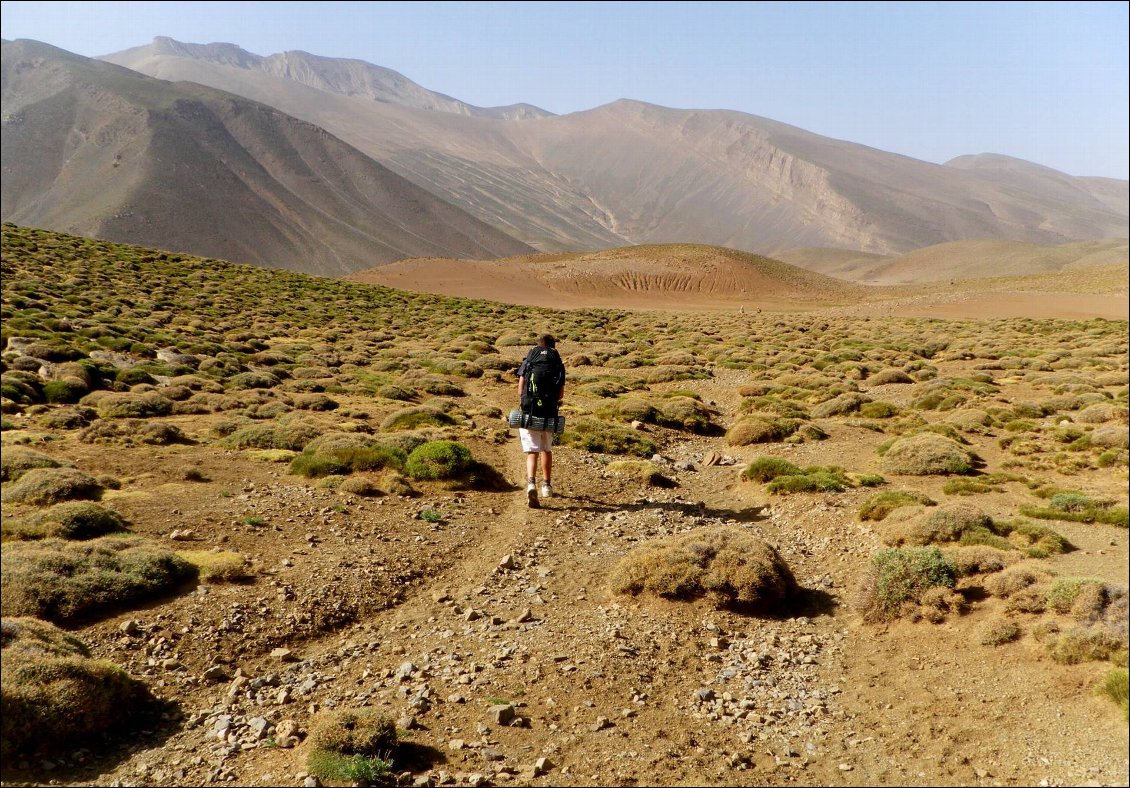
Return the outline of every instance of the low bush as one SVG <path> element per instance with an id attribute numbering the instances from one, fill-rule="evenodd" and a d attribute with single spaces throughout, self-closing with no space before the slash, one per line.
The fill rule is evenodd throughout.
<path id="1" fill-rule="evenodd" d="M 32 618 L 5 616 L 0 623 L 3 657 L 0 661 L 0 690 L 3 712 L 0 722 L 0 752 L 6 764 L 22 758 L 40 757 L 92 748 L 92 740 L 98 737 L 119 735 L 141 724 L 156 705 L 144 684 L 132 678 L 117 666 L 105 661 L 92 659 L 85 644 L 52 625 Z"/>
<path id="2" fill-rule="evenodd" d="M 654 441 L 638 431 L 594 419 L 578 419 L 567 424 L 567 428 L 559 437 L 559 443 L 564 446 L 576 447 L 592 452 L 617 455 L 631 455 L 650 458 L 659 449 Z"/>
<path id="3" fill-rule="evenodd" d="M 802 470 L 793 463 L 783 459 L 771 457 L 762 457 L 754 460 L 744 469 L 741 475 L 743 479 L 764 483 L 771 481 L 780 476 L 798 475 Z"/>
<path id="4" fill-rule="evenodd" d="M 38 468 L 57 468 L 64 465 L 71 466 L 70 462 L 65 460 L 61 461 L 44 453 L 22 446 L 5 446 L 0 455 L 0 480 L 7 482 L 17 481 L 25 472 Z"/>
<path id="5" fill-rule="evenodd" d="M 1 554 L 3 584 L 0 592 L 4 611 L 10 615 L 30 616 L 54 622 L 71 622 L 94 615 L 107 615 L 127 604 L 136 603 L 168 593 L 197 574 L 192 565 L 170 552 L 158 548 L 139 538 L 104 537 L 84 542 L 74 542 L 55 539 L 7 544 Z"/>
<path id="6" fill-rule="evenodd" d="M 895 509 L 908 506 L 933 506 L 937 503 L 922 493 L 890 490 L 877 493 L 869 498 L 859 510 L 858 516 L 861 521 L 882 521 Z"/>
<path id="7" fill-rule="evenodd" d="M 935 547 L 908 547 L 881 550 L 874 555 L 868 570 L 860 585 L 857 597 L 857 607 L 866 620 L 877 621 L 892 619 L 904 615 L 914 615 L 919 607 L 932 601 L 925 596 L 933 589 L 949 590 L 955 586 L 957 575 L 956 565 Z"/>
<path id="8" fill-rule="evenodd" d="M 36 468 L 23 473 L 20 478 L 5 489 L 0 497 L 4 503 L 26 503 L 36 505 L 47 505 L 69 500 L 96 500 L 100 498 L 103 490 L 102 486 L 92 477 L 74 468 L 56 467 L 58 468 Z"/>
<path id="9" fill-rule="evenodd" d="M 974 469 L 975 457 L 969 451 L 953 440 L 933 433 L 925 432 L 895 440 L 882 457 L 882 469 L 888 473 L 908 475 L 929 475 L 962 474 L 968 473 Z"/>
<path id="10" fill-rule="evenodd" d="M 778 476 L 766 485 L 766 490 L 771 493 L 778 494 L 805 492 L 840 492 L 853 486 L 851 481 L 846 475 L 843 468 L 835 466 L 811 466 L 801 469 L 800 474 Z"/>
<path id="11" fill-rule="evenodd" d="M 1097 688 L 1097 692 L 1101 695 L 1108 698 L 1118 705 L 1122 712 L 1124 720 L 1130 721 L 1130 682 L 1127 667 L 1111 669 L 1103 678 Z"/>
<path id="12" fill-rule="evenodd" d="M 158 393 L 150 392 L 140 394 L 112 392 L 96 392 L 100 396 L 93 402 L 99 417 L 106 419 L 129 418 L 148 418 L 169 416 L 173 409 L 173 402 Z"/>
<path id="13" fill-rule="evenodd" d="M 1055 661 L 1065 664 L 1077 664 L 1094 661 L 1121 660 L 1125 664 L 1127 648 L 1127 640 L 1125 629 L 1120 633 L 1108 627 L 1100 625 L 1087 626 L 1075 625 L 1064 630 L 1052 623 L 1036 633 Z"/>
<path id="14" fill-rule="evenodd" d="M 812 418 L 825 418 L 859 412 L 865 403 L 871 403 L 871 399 L 865 395 L 855 392 L 846 392 L 817 405 L 811 411 Z"/>
<path id="15" fill-rule="evenodd" d="M 654 463 L 646 460 L 621 460 L 612 462 L 606 468 L 608 472 L 618 475 L 627 476 L 635 479 L 649 486 L 668 488 L 676 486 L 674 482 L 663 474 Z"/>
<path id="16" fill-rule="evenodd" d="M 236 551 L 217 550 L 178 551 L 176 555 L 196 568 L 199 580 L 210 583 L 240 581 L 245 580 L 252 575 L 246 557 Z"/>
<path id="17" fill-rule="evenodd" d="M 753 416 L 743 418 L 737 422 L 726 432 L 725 439 L 728 446 L 742 446 L 760 443 L 781 442 L 797 431 L 801 424 L 798 420 L 760 416 Z"/>
<path id="18" fill-rule="evenodd" d="M 880 371 L 870 378 L 870 384 L 875 385 L 900 384 L 908 384 L 916 382 L 907 373 L 900 369 L 894 368 L 889 368 Z"/>
<path id="19" fill-rule="evenodd" d="M 126 530 L 126 523 L 120 515 L 95 503 L 78 501 L 57 504 L 44 511 L 23 518 L 4 520 L 2 527 L 2 540 L 35 540 L 47 538 L 55 538 L 73 540 L 84 540 Z"/>
<path id="20" fill-rule="evenodd" d="M 1016 623 L 1006 618 L 990 620 L 980 631 L 979 641 L 982 645 L 997 646 L 1018 640 L 1021 635 L 1021 630 Z"/>
<path id="21" fill-rule="evenodd" d="M 470 451 L 461 443 L 443 440 L 428 442 L 414 449 L 408 456 L 404 466 L 404 471 L 409 478 L 416 480 L 437 480 L 454 479 L 471 471 L 474 461 Z"/>
<path id="22" fill-rule="evenodd" d="M 1127 507 L 1118 506 L 1110 501 L 1095 499 L 1081 493 L 1062 492 L 1052 495 L 1048 507 L 1038 507 L 1027 504 L 1020 505 L 1019 510 L 1022 515 L 1037 519 L 1070 521 L 1087 523 L 1099 522 L 1126 528 L 1130 522 Z"/>
<path id="23" fill-rule="evenodd" d="M 690 600 L 706 597 L 718 608 L 733 607 L 770 611 L 788 602 L 799 590 L 789 567 L 772 547 L 741 529 L 730 526 L 700 529 L 638 548 L 627 555 L 613 571 L 610 582 L 614 592 L 630 594 L 651 593 L 665 598 Z"/>
<path id="24" fill-rule="evenodd" d="M 393 720 L 370 709 L 346 709 L 320 712 L 313 720 L 307 741 L 311 749 L 307 761 L 307 767 L 313 775 L 328 781 L 345 781 L 362 784 L 377 784 L 392 767 L 391 754 L 397 746 L 397 733 Z"/>
<path id="25" fill-rule="evenodd" d="M 1014 550 L 1000 548 L 984 545 L 963 545 L 956 547 L 947 547 L 943 553 L 953 562 L 960 577 L 999 572 L 1021 560 L 1022 556 Z"/>
<path id="26" fill-rule="evenodd" d="M 423 406 L 404 408 L 392 414 L 383 420 L 381 424 L 381 430 L 386 432 L 418 429 L 422 427 L 440 427 L 454 425 L 456 422 L 454 418 L 448 414 L 435 408 Z"/>

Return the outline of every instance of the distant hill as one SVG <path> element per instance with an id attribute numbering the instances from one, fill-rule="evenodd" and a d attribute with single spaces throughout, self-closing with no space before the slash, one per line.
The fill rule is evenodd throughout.
<path id="1" fill-rule="evenodd" d="M 755 254 L 725 248 L 685 244 L 628 246 L 590 253 L 532 255 L 485 261 L 438 259 L 409 259 L 350 275 L 349 280 L 398 288 L 461 297 L 490 299 L 550 307 L 602 306 L 644 308 L 739 308 L 744 305 L 790 304 L 810 307 L 859 299 L 866 289 Z"/>
<path id="2" fill-rule="evenodd" d="M 408 256 L 431 255 L 485 257 L 519 254 L 530 248 L 419 187 L 324 130 L 266 105 L 200 85 L 164 82 L 118 66 L 85 58 L 33 41 L 3 42 L 2 219 L 15 223 L 206 256 L 326 275 L 339 275 Z"/>
<path id="3" fill-rule="evenodd" d="M 1130 270 L 1127 240 L 1110 240 L 1047 246 L 1011 241 L 959 241 L 922 248 L 903 255 L 889 256 L 866 256 L 839 249 L 799 249 L 781 255 L 781 259 L 805 269 L 859 283 L 891 285 L 1026 276 L 1059 272 L 1120 266 L 1124 271 Z"/>
<path id="4" fill-rule="evenodd" d="M 938 165 L 815 134 L 765 118 L 726 110 L 673 109 L 627 100 L 564 116 L 525 114 L 520 122 L 505 112 L 473 112 L 455 100 L 417 87 L 390 89 L 380 66 L 295 53 L 260 58 L 231 45 L 186 45 L 159 38 L 150 45 L 107 56 L 107 60 L 165 78 L 191 80 L 252 98 L 321 126 L 420 185 L 541 250 L 576 250 L 647 243 L 690 242 L 724 246 L 770 255 L 800 247 L 837 247 L 886 256 L 962 239 L 1014 240 L 1043 245 L 1127 237 L 1130 231 L 1126 181 L 1075 177 L 1005 156 L 977 155 Z"/>
<path id="5" fill-rule="evenodd" d="M 515 120 L 543 117 L 553 114 L 528 104 L 481 108 L 424 88 L 396 71 L 359 60 L 322 57 L 300 51 L 293 51 L 261 57 L 228 43 L 194 44 L 179 42 L 167 37 L 156 37 L 151 44 L 123 51 L 102 59 L 163 79 L 185 80 L 183 66 L 173 65 L 180 60 L 234 67 L 288 80 L 327 92 L 379 102 L 470 116 Z"/>

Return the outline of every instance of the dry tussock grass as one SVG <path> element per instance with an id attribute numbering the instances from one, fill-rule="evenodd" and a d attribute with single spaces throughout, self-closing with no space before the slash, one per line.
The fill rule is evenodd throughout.
<path id="1" fill-rule="evenodd" d="M 638 548 L 626 556 L 613 571 L 609 582 L 614 592 L 634 595 L 648 593 L 670 599 L 692 600 L 704 597 L 717 607 L 740 607 L 769 612 L 778 609 L 797 593 L 798 587 L 790 569 L 772 547 L 738 528 L 718 527 L 698 530 Z"/>
<path id="2" fill-rule="evenodd" d="M 94 615 L 107 615 L 124 606 L 168 593 L 195 575 L 195 570 L 188 562 L 139 538 L 103 537 L 85 542 L 73 542 L 55 539 L 8 543 L 0 555 L 0 564 L 3 582 L 0 591 L 4 611 L 10 615 L 35 617 L 54 622 L 68 622 Z"/>
<path id="3" fill-rule="evenodd" d="M 2 499 L 3 503 L 22 503 L 36 505 L 48 505 L 70 500 L 96 500 L 100 498 L 103 491 L 102 485 L 90 475 L 76 469 L 63 467 L 51 468 L 33 468 L 21 475 L 18 480 L 3 490 Z"/>
<path id="4" fill-rule="evenodd" d="M 50 624 L 31 618 L 5 616 L 0 624 L 3 657 L 0 661 L 0 689 L 4 714 L 0 718 L 0 747 L 5 763 L 12 764 L 12 759 L 72 751 L 80 748 L 95 749 L 102 735 L 142 724 L 144 712 L 151 708 L 152 698 L 145 686 L 111 663 L 90 658 L 88 649 L 82 642 Z"/>
<path id="5" fill-rule="evenodd" d="M 918 476 L 931 475 L 964 474 L 974 470 L 975 457 L 970 451 L 951 439 L 932 433 L 927 432 L 898 439 L 891 446 L 882 457 L 882 470 L 887 473 Z"/>

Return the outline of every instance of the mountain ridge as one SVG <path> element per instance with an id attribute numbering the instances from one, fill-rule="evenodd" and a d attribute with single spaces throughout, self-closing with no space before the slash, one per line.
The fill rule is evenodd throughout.
<path id="1" fill-rule="evenodd" d="M 325 128 L 412 181 L 529 244 L 546 251 L 595 249 L 625 244 L 684 242 L 715 244 L 767 255 L 795 247 L 830 246 L 891 255 L 950 241 L 983 238 L 1051 244 L 1130 236 L 1125 181 L 1075 177 L 1029 163 L 1007 167 L 960 157 L 942 166 L 850 142 L 831 139 L 776 121 L 731 110 L 678 110 L 624 98 L 589 110 L 522 120 L 457 114 L 348 96 L 261 71 L 159 54 L 143 47 L 104 58 L 172 79 L 192 79 L 259 100 Z M 305 63 L 334 70 L 332 57 Z"/>
<path id="2" fill-rule="evenodd" d="M 18 41 L 3 44 L 3 220 L 236 261 L 335 276 L 404 257 L 435 253 L 487 257 L 524 252 L 530 248 L 395 174 L 323 129 L 267 105 L 200 85 L 166 83 L 113 64 L 86 58 L 38 42 Z"/>

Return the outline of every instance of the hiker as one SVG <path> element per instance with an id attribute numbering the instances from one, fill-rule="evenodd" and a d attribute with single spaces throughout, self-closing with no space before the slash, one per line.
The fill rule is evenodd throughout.
<path id="1" fill-rule="evenodd" d="M 539 419 L 556 418 L 564 396 L 565 368 L 556 347 L 556 339 L 548 333 L 537 338 L 537 345 L 530 350 L 518 370 L 518 389 L 523 415 Z M 552 496 L 552 459 L 553 429 L 534 429 L 524 426 L 519 429 L 520 442 L 526 455 L 527 481 L 526 492 L 529 506 L 536 509 L 539 505 L 538 498 L 548 498 Z M 537 487 L 537 470 L 539 455 L 542 475 L 540 491 Z"/>

